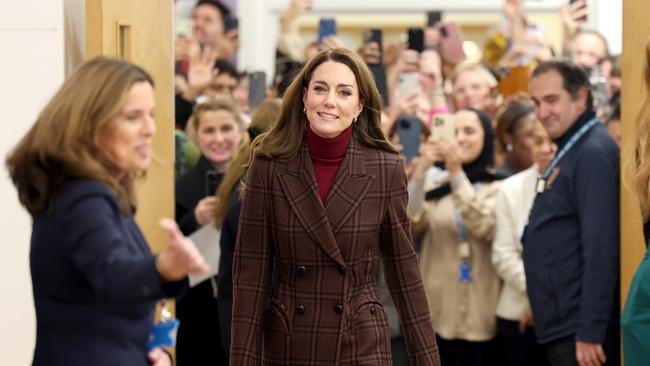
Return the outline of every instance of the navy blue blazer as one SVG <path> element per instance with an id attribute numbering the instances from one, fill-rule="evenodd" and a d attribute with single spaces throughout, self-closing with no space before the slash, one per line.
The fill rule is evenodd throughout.
<path id="1" fill-rule="evenodd" d="M 52 199 L 50 208 L 34 218 L 31 242 L 30 263 L 37 324 L 37 336 L 33 365 L 65 366 L 86 365 L 100 366 L 121 365 L 143 366 L 148 365 L 146 345 L 157 299 L 177 295 L 186 287 L 186 281 L 164 284 L 155 267 L 155 259 L 132 216 L 121 214 L 115 196 L 101 183 L 89 180 L 71 181 Z"/>

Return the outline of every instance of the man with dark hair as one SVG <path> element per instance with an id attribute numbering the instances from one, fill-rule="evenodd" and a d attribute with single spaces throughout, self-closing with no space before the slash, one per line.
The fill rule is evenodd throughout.
<path id="1" fill-rule="evenodd" d="M 544 346 L 546 356 L 551 365 L 618 365 L 619 329 L 617 303 L 619 272 L 619 148 L 606 129 L 596 118 L 589 89 L 589 81 L 583 69 L 568 61 L 554 60 L 542 63 L 534 71 L 529 85 L 530 93 L 535 103 L 537 116 L 558 147 L 558 155 L 537 184 L 537 194 L 523 238 L 524 249 L 523 254 L 528 290 L 538 342 Z"/>
<path id="2" fill-rule="evenodd" d="M 209 46 L 213 50 L 217 50 L 224 36 L 224 22 L 230 15 L 229 9 L 222 3 L 218 0 L 199 0 L 194 8 L 192 16 L 194 24 L 194 34 L 201 46 Z"/>

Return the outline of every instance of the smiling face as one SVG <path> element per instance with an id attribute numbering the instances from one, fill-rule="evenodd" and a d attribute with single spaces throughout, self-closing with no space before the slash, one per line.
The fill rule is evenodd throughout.
<path id="1" fill-rule="evenodd" d="M 554 70 L 550 70 L 531 79 L 530 84 L 530 94 L 535 104 L 535 111 L 537 116 L 552 139 L 556 139 L 562 136 L 573 124 L 586 109 L 587 99 L 587 92 L 586 88 L 579 89 L 574 98 L 564 87 L 563 79 L 559 72 Z"/>
<path id="2" fill-rule="evenodd" d="M 463 165 L 472 163 L 479 157 L 483 149 L 485 133 L 477 114 L 471 111 L 463 110 L 454 114 L 456 140 L 461 148 L 461 162 Z"/>
<path id="3" fill-rule="evenodd" d="M 228 162 L 231 160 L 242 138 L 241 130 L 234 116 L 230 111 L 223 109 L 211 110 L 201 113 L 199 120 L 197 132 L 197 144 L 199 149 L 203 156 L 215 166 L 219 166 Z"/>
<path id="4" fill-rule="evenodd" d="M 153 113 L 155 106 L 153 87 L 149 82 L 138 82 L 133 85 L 119 114 L 110 121 L 100 136 L 100 145 L 112 169 L 117 176 L 141 172 L 147 169 L 151 160 L 152 150 L 151 146 L 156 129 Z"/>
<path id="5" fill-rule="evenodd" d="M 537 164 L 539 173 L 543 174 L 554 158 L 557 151 L 557 145 L 553 142 L 541 123 L 535 123 L 533 138 L 534 139 L 532 147 L 533 160 Z"/>
<path id="6" fill-rule="evenodd" d="M 309 125 L 312 131 L 322 137 L 329 138 L 336 137 L 353 123 L 353 119 L 361 113 L 363 107 L 361 103 L 359 91 L 355 76 L 351 69 L 345 64 L 332 61 L 327 61 L 315 68 L 307 87 L 303 91 L 303 100 Z"/>

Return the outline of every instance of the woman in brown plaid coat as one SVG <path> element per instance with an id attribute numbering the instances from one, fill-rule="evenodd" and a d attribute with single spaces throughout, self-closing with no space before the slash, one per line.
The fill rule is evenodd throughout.
<path id="1" fill-rule="evenodd" d="M 298 74 L 286 92 L 279 121 L 271 131 L 257 138 L 246 181 L 234 263 L 234 298 L 230 365 L 391 365 L 391 358 L 387 316 L 377 296 L 376 275 L 379 257 L 383 260 L 386 280 L 398 310 L 412 365 L 439 365 L 438 350 L 411 238 L 409 221 L 405 211 L 407 200 L 406 182 L 403 161 L 380 130 L 380 97 L 368 68 L 356 54 L 343 48 L 321 52 Z"/>

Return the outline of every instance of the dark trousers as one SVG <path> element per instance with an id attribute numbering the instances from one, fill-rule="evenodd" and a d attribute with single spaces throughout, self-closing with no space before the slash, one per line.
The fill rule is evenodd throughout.
<path id="1" fill-rule="evenodd" d="M 391 337 L 391 348 L 392 360 L 393 366 L 409 366 L 410 364 L 404 338 L 401 336 Z"/>
<path id="2" fill-rule="evenodd" d="M 535 366 L 546 366 L 542 349 L 537 343 L 533 328 L 529 327 L 522 335 L 519 330 L 519 322 L 505 319 L 497 317 L 498 337 L 504 366 L 520 366 L 524 365 Z"/>
<path id="3" fill-rule="evenodd" d="M 461 340 L 446 340 L 437 335 L 437 340 L 440 353 L 441 364 L 445 366 L 498 366 L 502 365 L 500 355 L 498 342 L 496 338 L 483 342 L 476 342 Z"/>
<path id="4" fill-rule="evenodd" d="M 545 355 L 547 360 L 551 366 L 577 366 L 575 338 L 572 336 L 559 339 L 543 345 Z M 603 345 L 603 350 L 607 359 L 605 366 L 616 366 L 620 365 L 620 331 L 614 327 L 609 328 L 606 340 Z"/>
<path id="5" fill-rule="evenodd" d="M 180 321 L 180 326 L 178 331 L 176 348 L 177 358 L 176 366 L 228 365 L 226 353 L 222 346 L 218 309 L 212 285 L 210 280 L 206 280 L 187 291 L 181 300 L 177 302 L 177 317 Z"/>

